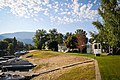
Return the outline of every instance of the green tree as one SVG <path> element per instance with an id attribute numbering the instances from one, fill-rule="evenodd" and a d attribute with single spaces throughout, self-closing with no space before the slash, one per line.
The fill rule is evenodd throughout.
<path id="1" fill-rule="evenodd" d="M 66 40 L 64 42 L 65 46 L 70 49 L 72 49 L 77 48 L 76 43 L 77 45 L 77 38 L 73 35 L 70 33 Z"/>
<path id="2" fill-rule="evenodd" d="M 47 43 L 48 49 L 50 49 L 54 51 L 58 51 L 58 42 L 60 43 L 61 41 L 60 42 L 61 34 L 59 34 L 59 38 L 58 39 L 58 34 L 57 29 L 50 29 L 48 34 L 47 37 L 48 35 L 47 39 L 48 37 Z M 59 40 L 60 41 L 58 41 L 58 40 Z"/>
<path id="3" fill-rule="evenodd" d="M 53 51 L 58 51 L 58 42 L 57 41 L 53 41 L 48 44 L 50 50 L 51 49 Z"/>
<path id="4" fill-rule="evenodd" d="M 56 41 L 57 39 L 58 34 L 57 29 L 53 29 L 51 30 L 50 28 L 49 33 L 50 31 L 49 36 L 49 42 Z"/>
<path id="5" fill-rule="evenodd" d="M 5 41 L 9 43 L 12 43 L 13 42 L 13 38 L 6 38 L 2 41 Z"/>
<path id="6" fill-rule="evenodd" d="M 0 41 L 0 51 L 1 55 L 0 53 L 1 56 L 5 55 L 6 52 L 7 54 L 8 42 L 4 41 Z"/>
<path id="7" fill-rule="evenodd" d="M 73 34 L 69 32 L 67 32 L 64 37 L 64 41 L 65 40 L 71 35 Z"/>
<path id="8" fill-rule="evenodd" d="M 7 52 L 9 55 L 14 53 L 15 52 L 16 52 L 18 47 L 17 46 L 17 40 L 14 36 L 14 38 L 6 38 L 2 41 L 6 41 L 8 44 L 8 50 L 7 48 L 8 52 Z"/>
<path id="9" fill-rule="evenodd" d="M 57 40 L 58 44 L 62 44 L 63 42 L 63 34 L 59 33 L 57 35 Z"/>
<path id="10" fill-rule="evenodd" d="M 17 40 L 15 36 L 13 39 L 13 44 L 14 52 L 18 51 L 17 50 Z"/>
<path id="11" fill-rule="evenodd" d="M 8 55 L 12 55 L 11 54 L 13 55 L 16 51 L 20 51 L 25 49 L 24 44 L 23 42 L 19 41 L 17 41 L 16 37 L 12 38 L 7 38 L 2 41 L 4 41 L 8 43 L 8 49 L 7 47 L 8 52 L 7 50 Z"/>
<path id="12" fill-rule="evenodd" d="M 119 53 L 120 43 L 120 6 L 118 6 L 118 4 L 120 1 L 118 0 L 101 0 L 101 5 L 99 9 L 98 10 L 100 16 L 102 17 L 103 21 L 102 23 L 98 21 L 94 22 L 93 23 L 98 30 L 98 34 L 97 38 L 99 41 L 100 42 L 104 42 L 108 44 L 109 46 L 113 48 L 113 54 L 115 54 Z"/>
<path id="13" fill-rule="evenodd" d="M 30 44 L 25 44 L 24 46 L 26 50 L 33 50 L 34 48 L 34 46 Z"/>
<path id="14" fill-rule="evenodd" d="M 8 53 L 9 55 L 13 55 L 14 53 L 14 47 L 12 43 L 9 43 L 8 46 Z"/>
<path id="15" fill-rule="evenodd" d="M 38 29 L 36 32 L 35 36 L 33 38 L 34 45 L 36 48 L 41 50 L 43 45 L 44 45 L 46 40 L 45 41 L 46 36 L 45 38 L 46 34 L 46 30 L 41 29 L 43 30 Z"/>
<path id="16" fill-rule="evenodd" d="M 17 51 L 21 51 L 24 50 L 24 43 L 19 41 L 17 41 L 17 49 L 16 47 Z"/>

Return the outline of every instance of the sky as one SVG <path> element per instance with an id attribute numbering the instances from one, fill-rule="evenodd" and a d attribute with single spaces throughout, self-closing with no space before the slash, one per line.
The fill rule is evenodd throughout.
<path id="1" fill-rule="evenodd" d="M 87 32 L 92 31 L 96 31 L 96 29 L 92 24 L 92 22 L 100 19 L 100 17 L 97 10 L 100 5 L 100 0 L 0 0 L 0 34 L 6 33 L 10 33 L 23 31 L 34 32 L 39 29 L 44 29 L 48 31 L 50 29 L 56 28 L 58 31 L 64 34 L 67 32 L 75 32 L 75 30 L 80 29 L 82 29 L 86 31 Z"/>

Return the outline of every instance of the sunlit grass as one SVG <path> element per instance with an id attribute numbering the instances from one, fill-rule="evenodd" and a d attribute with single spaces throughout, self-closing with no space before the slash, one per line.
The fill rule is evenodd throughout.
<path id="1" fill-rule="evenodd" d="M 100 72 L 101 72 L 102 80 L 120 80 L 120 56 L 101 56 L 103 57 L 98 57 L 96 58 L 99 64 Z"/>
<path id="2" fill-rule="evenodd" d="M 69 71 L 63 74 L 56 79 L 54 80 L 94 80 L 95 78 L 95 72 L 93 64 L 90 64 L 86 66 L 83 66 L 72 69 Z"/>
<path id="3" fill-rule="evenodd" d="M 97 57 L 93 54 L 88 54 L 74 53 L 67 53 L 69 54 L 79 56 L 84 56 L 96 59 L 98 62 L 101 75 L 102 79 L 103 80 L 120 80 L 120 55 L 109 56 L 105 55 L 97 56 Z"/>
<path id="4" fill-rule="evenodd" d="M 24 58 L 28 56 L 32 55 L 31 58 L 37 58 L 42 59 L 51 57 L 56 56 L 60 54 L 61 54 L 61 53 L 50 51 L 43 51 L 38 50 L 31 52 L 23 56 Z"/>

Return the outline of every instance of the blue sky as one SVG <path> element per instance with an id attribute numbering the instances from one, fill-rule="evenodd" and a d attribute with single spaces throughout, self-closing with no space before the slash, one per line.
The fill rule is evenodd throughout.
<path id="1" fill-rule="evenodd" d="M 69 32 L 73 32 L 77 29 L 82 29 L 88 32 L 91 31 L 96 31 L 96 30 L 92 24 L 92 22 L 100 19 L 97 10 L 100 5 L 100 1 L 98 0 L 0 0 L 0 34 L 7 33 L 9 33 L 23 31 L 35 32 L 38 29 L 44 29 L 48 31 L 50 29 L 56 28 L 58 31 L 59 32 L 64 33 Z"/>

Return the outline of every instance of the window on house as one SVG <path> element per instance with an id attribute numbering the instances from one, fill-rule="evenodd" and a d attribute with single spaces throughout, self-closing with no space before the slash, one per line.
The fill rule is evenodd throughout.
<path id="1" fill-rule="evenodd" d="M 94 47 L 94 49 L 97 49 L 97 44 L 95 44 Z"/>

